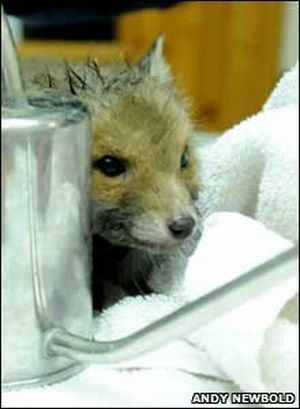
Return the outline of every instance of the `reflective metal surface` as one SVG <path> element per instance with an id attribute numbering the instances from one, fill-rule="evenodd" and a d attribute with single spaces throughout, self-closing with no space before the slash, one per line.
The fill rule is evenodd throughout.
<path id="1" fill-rule="evenodd" d="M 2 109 L 2 313 L 2 369 L 3 381 L 5 386 L 50 382 L 74 371 L 74 362 L 63 357 L 46 358 L 43 347 L 45 330 L 54 326 L 62 326 L 74 333 L 91 339 L 92 309 L 89 278 L 90 276 L 89 201 L 90 145 L 90 125 L 89 116 L 84 107 L 79 102 L 62 98 L 58 94 L 30 99 L 30 109 Z"/>

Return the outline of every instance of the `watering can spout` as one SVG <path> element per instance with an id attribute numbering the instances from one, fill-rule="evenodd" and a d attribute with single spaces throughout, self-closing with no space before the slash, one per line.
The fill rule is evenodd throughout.
<path id="1" fill-rule="evenodd" d="M 73 335 L 66 330 L 57 328 L 50 330 L 45 339 L 45 349 L 49 355 L 58 354 L 82 362 L 97 363 L 102 365 L 128 361 L 189 333 L 216 319 L 255 297 L 260 295 L 273 286 L 282 284 L 286 280 L 296 276 L 298 269 L 298 247 L 297 245 L 249 271 L 230 282 L 153 323 L 129 336 L 109 342 L 91 341 Z"/>

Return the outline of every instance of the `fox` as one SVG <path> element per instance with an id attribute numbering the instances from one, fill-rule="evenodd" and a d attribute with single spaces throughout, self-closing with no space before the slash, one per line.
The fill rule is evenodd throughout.
<path id="1" fill-rule="evenodd" d="M 191 113 L 191 103 L 175 84 L 171 69 L 163 55 L 164 36 L 160 35 L 141 59 L 131 65 L 125 61 L 102 67 L 96 60 L 91 59 L 77 66 L 68 64 L 62 77 L 44 73 L 44 82 L 51 88 L 64 89 L 84 101 L 90 109 L 92 121 L 91 178 L 91 225 L 93 240 L 92 256 L 93 260 L 92 295 L 94 311 L 101 310 L 104 301 L 103 284 L 105 280 L 120 286 L 128 295 L 151 294 L 150 278 L 158 271 L 162 274 L 171 274 L 179 257 L 188 258 L 193 252 L 201 235 L 198 199 L 200 190 L 199 161 L 196 153 L 194 137 L 195 126 Z"/>

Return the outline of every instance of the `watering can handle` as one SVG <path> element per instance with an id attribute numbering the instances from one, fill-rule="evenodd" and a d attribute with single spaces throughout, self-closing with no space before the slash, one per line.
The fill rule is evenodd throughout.
<path id="1" fill-rule="evenodd" d="M 104 364 L 110 364 L 127 361 L 185 335 L 192 331 L 225 314 L 236 307 L 269 289 L 273 286 L 281 284 L 286 280 L 297 276 L 298 268 L 298 244 L 288 250 L 256 267 L 235 279 L 200 298 L 186 305 L 131 335 L 117 340 L 104 342 L 88 340 L 74 335 L 63 329 L 53 328 L 46 333 L 45 342 L 45 349 L 48 355 L 61 355 L 76 361 Z"/>

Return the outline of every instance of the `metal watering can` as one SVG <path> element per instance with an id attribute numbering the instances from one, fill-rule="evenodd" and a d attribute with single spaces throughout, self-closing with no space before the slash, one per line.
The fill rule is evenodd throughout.
<path id="1" fill-rule="evenodd" d="M 297 271 L 297 247 L 293 248 L 205 296 L 185 306 L 128 337 L 110 342 L 93 341 L 92 328 L 92 307 L 90 285 L 91 258 L 90 254 L 89 196 L 90 148 L 91 131 L 89 114 L 84 105 L 68 96 L 50 93 L 26 97 L 22 85 L 13 43 L 6 18 L 2 12 L 2 84 L 3 88 L 2 109 L 2 258 L 2 376 L 2 387 L 30 386 L 56 382 L 72 375 L 85 368 L 86 363 L 108 364 L 129 360 L 175 339 L 225 313 L 256 295 L 288 278 Z"/>

